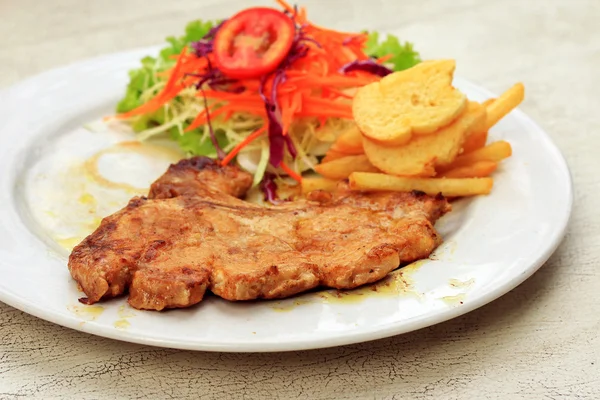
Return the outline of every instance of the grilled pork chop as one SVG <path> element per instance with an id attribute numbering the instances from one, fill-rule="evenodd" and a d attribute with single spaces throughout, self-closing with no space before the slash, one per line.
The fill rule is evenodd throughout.
<path id="1" fill-rule="evenodd" d="M 227 300 L 247 300 L 261 298 L 283 298 L 320 286 L 348 289 L 379 280 L 403 263 L 427 257 L 441 241 L 432 224 L 451 208 L 443 196 L 433 197 L 420 193 L 360 193 L 343 190 L 335 194 L 318 191 L 309 194 L 307 199 L 268 207 L 260 206 L 241 200 L 252 184 L 252 176 L 234 166 L 221 167 L 209 158 L 195 157 L 170 166 L 167 172 L 152 185 L 148 197 L 134 197 L 124 209 L 104 219 L 98 228 L 73 250 L 68 265 L 72 276 L 79 284 L 87 296 L 83 301 L 90 304 L 129 292 L 129 302 L 134 308 L 155 310 L 188 307 L 201 301 L 207 289 Z"/>

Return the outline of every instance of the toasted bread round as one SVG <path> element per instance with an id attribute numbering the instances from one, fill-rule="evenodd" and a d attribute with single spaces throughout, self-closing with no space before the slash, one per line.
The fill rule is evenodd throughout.
<path id="1" fill-rule="evenodd" d="M 458 155 L 466 137 L 475 129 L 480 130 L 484 124 L 486 115 L 485 108 L 475 102 L 470 102 L 466 110 L 456 121 L 433 134 L 414 137 L 408 144 L 400 146 L 383 145 L 367 138 L 363 138 L 363 146 L 368 160 L 377 168 L 389 174 L 404 176 L 435 176 L 435 167 L 449 165 Z"/>
<path id="2" fill-rule="evenodd" d="M 455 60 L 436 60 L 421 63 L 407 70 L 391 74 L 378 81 L 365 86 L 359 89 L 353 101 L 353 113 L 355 121 L 365 136 L 372 140 L 389 145 L 401 145 L 407 143 L 411 138 L 413 134 L 427 134 L 432 133 L 449 124 L 461 114 L 467 103 L 466 96 L 452 86 L 453 73 L 455 68 Z"/>

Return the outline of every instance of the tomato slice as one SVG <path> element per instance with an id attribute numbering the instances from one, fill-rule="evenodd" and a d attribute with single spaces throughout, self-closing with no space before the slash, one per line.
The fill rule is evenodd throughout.
<path id="1" fill-rule="evenodd" d="M 238 79 L 255 78 L 275 70 L 289 52 L 294 40 L 295 32 L 295 24 L 289 16 L 277 10 L 269 8 L 257 7 L 244 10 L 235 15 L 224 23 L 217 33 L 213 45 L 213 51 L 217 67 L 227 76 Z"/>

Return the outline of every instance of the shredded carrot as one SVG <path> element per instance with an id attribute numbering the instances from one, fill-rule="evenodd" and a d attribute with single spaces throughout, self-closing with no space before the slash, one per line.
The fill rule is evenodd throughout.
<path id="1" fill-rule="evenodd" d="M 283 0 L 275 0 L 283 9 L 293 15 L 295 14 L 295 11 L 293 7 L 285 1 Z M 305 22 L 300 20 L 298 22 L 300 23 Z"/>
<path id="2" fill-rule="evenodd" d="M 285 83 L 296 83 L 302 87 L 321 88 L 325 86 L 334 87 L 359 87 L 373 82 L 379 80 L 379 77 L 371 76 L 367 77 L 355 76 L 348 76 L 337 74 L 333 74 L 328 76 L 322 76 L 310 75 L 291 78 Z"/>
<path id="3" fill-rule="evenodd" d="M 185 129 L 185 133 L 191 131 L 202 125 L 207 124 L 209 116 L 213 118 L 219 115 L 224 112 L 222 108 L 214 110 L 215 106 L 206 109 L 199 113 L 189 126 Z"/>
<path id="4" fill-rule="evenodd" d="M 390 60 L 395 55 L 391 54 L 390 54 L 380 57 L 376 60 L 378 62 L 376 63 L 382 64 Z"/>
<path id="5" fill-rule="evenodd" d="M 232 117 L 235 112 L 234 110 L 230 108 L 225 112 L 224 113 L 223 118 L 222 116 L 223 121 L 227 121 L 232 118 Z"/>
<path id="6" fill-rule="evenodd" d="M 291 95 L 286 95 L 279 100 L 282 111 L 281 114 L 281 120 L 283 135 L 287 135 L 293 119 L 294 115 L 297 110 L 291 105 L 293 100 Z"/>
<path id="7" fill-rule="evenodd" d="M 302 178 L 300 174 L 297 173 L 292 169 L 288 166 L 282 161 L 280 164 L 280 167 L 293 179 L 300 183 L 302 182 Z"/>
<path id="8" fill-rule="evenodd" d="M 327 121 L 327 117 L 320 117 L 319 120 L 319 127 L 320 129 L 325 127 Z"/>
<path id="9" fill-rule="evenodd" d="M 349 99 L 353 99 L 354 96 L 352 96 L 348 94 L 333 88 L 328 88 L 328 91 L 336 97 L 341 97 Z"/>
<path id="10" fill-rule="evenodd" d="M 187 53 L 187 47 L 184 47 L 178 57 L 174 68 L 172 74 L 165 87 L 165 92 L 169 92 L 175 85 L 176 81 L 179 79 L 180 75 L 179 75 L 184 63 L 184 58 Z"/>
<path id="11" fill-rule="evenodd" d="M 299 12 L 298 16 L 300 19 L 305 21 L 306 19 L 306 9 L 305 7 L 301 7 Z"/>
<path id="12" fill-rule="evenodd" d="M 263 126 L 251 134 L 247 137 L 240 143 L 221 161 L 221 165 L 224 166 L 228 164 L 242 149 L 257 138 L 266 131 L 267 124 L 263 124 Z"/>
<path id="13" fill-rule="evenodd" d="M 185 47 L 179 55 L 175 66 L 163 90 L 155 97 L 148 102 L 126 113 L 119 114 L 118 117 L 124 119 L 143 114 L 155 112 L 167 102 L 174 98 L 182 89 L 184 88 L 177 84 L 183 64 L 184 58 L 187 52 L 187 48 Z"/>

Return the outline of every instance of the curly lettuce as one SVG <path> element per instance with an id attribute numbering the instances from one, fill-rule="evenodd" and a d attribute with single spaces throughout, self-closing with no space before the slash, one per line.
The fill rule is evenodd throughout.
<path id="1" fill-rule="evenodd" d="M 379 32 L 370 32 L 366 46 L 365 53 L 375 58 L 382 57 L 391 54 L 394 56 L 388 61 L 394 71 L 401 71 L 409 68 L 421 62 L 421 59 L 419 53 L 415 51 L 412 44 L 408 42 L 402 43 L 400 41 L 397 37 L 388 34 L 385 40 L 380 41 Z"/>
<path id="2" fill-rule="evenodd" d="M 142 59 L 140 68 L 129 71 L 129 75 L 130 81 L 127 87 L 125 95 L 117 105 L 117 112 L 121 113 L 129 111 L 139 106 L 144 103 L 142 94 L 157 84 L 159 80 L 156 74 L 174 66 L 175 62 L 174 56 L 178 55 L 186 45 L 199 40 L 206 35 L 217 22 L 196 20 L 187 24 L 184 35 L 179 37 L 170 36 L 165 39 L 169 45 L 163 48 L 157 57 L 153 57 L 147 56 Z"/>

